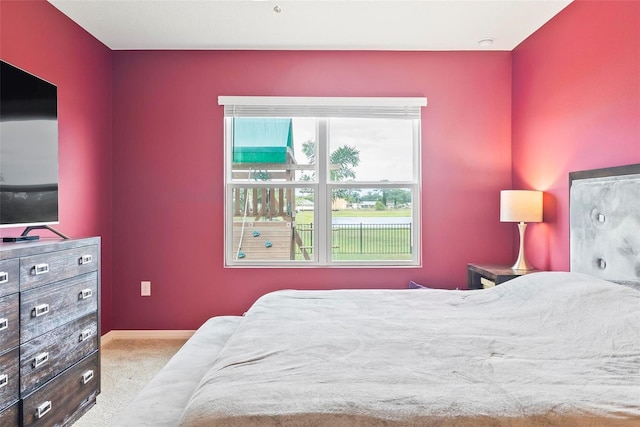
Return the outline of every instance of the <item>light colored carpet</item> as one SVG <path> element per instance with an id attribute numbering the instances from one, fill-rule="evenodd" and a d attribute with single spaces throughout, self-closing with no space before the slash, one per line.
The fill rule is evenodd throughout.
<path id="1" fill-rule="evenodd" d="M 101 356 L 101 393 L 97 398 L 97 404 L 78 420 L 72 427 L 108 427 L 113 419 L 160 370 L 180 348 L 186 340 L 168 340 L 134 339 L 132 340 L 115 340 L 102 347 Z"/>

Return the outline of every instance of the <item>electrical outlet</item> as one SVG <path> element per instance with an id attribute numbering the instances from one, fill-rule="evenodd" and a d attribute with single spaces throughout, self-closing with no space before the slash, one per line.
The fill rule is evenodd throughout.
<path id="1" fill-rule="evenodd" d="M 151 282 L 149 281 L 141 281 L 141 296 L 151 296 Z"/>

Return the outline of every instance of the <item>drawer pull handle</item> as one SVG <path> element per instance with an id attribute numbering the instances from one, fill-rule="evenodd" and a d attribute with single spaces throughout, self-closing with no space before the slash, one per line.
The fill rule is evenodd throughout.
<path id="1" fill-rule="evenodd" d="M 82 374 L 82 378 L 83 384 L 86 384 L 93 379 L 94 375 L 94 371 L 92 370 L 88 370 Z"/>
<path id="2" fill-rule="evenodd" d="M 36 415 L 38 419 L 40 419 L 49 412 L 52 408 L 52 406 L 51 401 L 46 401 L 37 407 L 37 413 Z"/>
<path id="3" fill-rule="evenodd" d="M 36 356 L 33 361 L 32 364 L 33 369 L 35 369 L 41 366 L 47 362 L 49 357 L 49 353 L 47 352 L 43 352 Z"/>
<path id="4" fill-rule="evenodd" d="M 83 255 L 79 260 L 79 264 L 82 265 L 91 263 L 93 260 L 93 259 L 92 255 L 88 254 L 89 255 Z"/>
<path id="5" fill-rule="evenodd" d="M 6 318 L 1 318 L 0 321 L 0 331 L 2 331 L 8 328 L 8 319 Z"/>
<path id="6" fill-rule="evenodd" d="M 32 317 L 38 317 L 47 314 L 49 311 L 49 304 L 40 304 L 35 307 L 32 311 Z"/>
<path id="7" fill-rule="evenodd" d="M 7 374 L 4 374 L 0 375 L 0 389 L 4 387 L 8 384 L 8 378 L 9 378 Z"/>
<path id="8" fill-rule="evenodd" d="M 82 342 L 92 336 L 92 331 L 91 329 L 87 329 L 82 331 L 79 337 L 79 342 Z"/>
<path id="9" fill-rule="evenodd" d="M 43 263 L 41 264 L 36 264 L 33 269 L 33 271 L 35 275 L 39 275 L 44 274 L 49 272 L 49 264 Z"/>
<path id="10" fill-rule="evenodd" d="M 92 295 L 92 290 L 88 288 L 89 289 L 84 289 L 80 292 L 79 296 L 79 300 L 84 300 L 90 298 Z"/>
<path id="11" fill-rule="evenodd" d="M 1 273 L 0 271 L 0 284 L 3 284 L 8 282 L 9 280 L 9 273 L 7 272 L 2 271 Z"/>

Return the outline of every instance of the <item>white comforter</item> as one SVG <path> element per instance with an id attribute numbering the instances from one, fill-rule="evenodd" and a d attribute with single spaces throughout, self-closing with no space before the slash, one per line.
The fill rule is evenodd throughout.
<path id="1" fill-rule="evenodd" d="M 640 416 L 640 291 L 574 273 L 533 273 L 490 289 L 473 291 L 419 290 L 278 291 L 264 296 L 249 310 L 190 399 L 181 418 L 181 426 L 278 425 L 285 419 L 292 425 L 331 425 L 347 418 L 347 425 L 374 425 L 372 420 L 398 422 L 431 417 L 518 417 L 552 413 Z"/>

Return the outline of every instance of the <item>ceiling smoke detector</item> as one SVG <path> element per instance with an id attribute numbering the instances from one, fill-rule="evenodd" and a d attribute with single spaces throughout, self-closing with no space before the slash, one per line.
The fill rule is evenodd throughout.
<path id="1" fill-rule="evenodd" d="M 490 47 L 493 45 L 494 39 L 492 38 L 484 38 L 480 40 L 479 39 L 478 43 L 480 46 L 481 47 Z"/>

